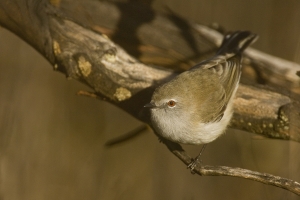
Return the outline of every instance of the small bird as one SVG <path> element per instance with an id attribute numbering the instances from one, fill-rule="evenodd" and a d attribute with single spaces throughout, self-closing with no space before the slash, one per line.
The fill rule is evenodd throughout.
<path id="1" fill-rule="evenodd" d="M 177 143 L 196 145 L 204 144 L 199 154 L 188 167 L 193 171 L 196 165 L 206 144 L 213 141 L 225 132 L 226 128 L 230 121 L 233 113 L 233 100 L 238 87 L 241 73 L 241 64 L 242 52 L 252 43 L 256 40 L 258 36 L 248 31 L 237 31 L 225 36 L 221 45 L 215 56 L 210 59 L 201 62 L 190 69 L 182 73 L 155 89 L 150 102 L 143 107 L 150 108 L 150 114 L 152 126 L 157 134 L 167 139 Z"/>

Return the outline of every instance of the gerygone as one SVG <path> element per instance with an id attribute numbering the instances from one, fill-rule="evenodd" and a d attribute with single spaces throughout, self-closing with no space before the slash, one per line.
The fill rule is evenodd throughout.
<path id="1" fill-rule="evenodd" d="M 154 92 L 150 103 L 144 106 L 150 108 L 151 118 L 151 123 L 157 134 L 167 139 L 177 143 L 198 145 L 204 144 L 200 153 L 188 167 L 193 170 L 206 144 L 213 141 L 224 132 L 232 116 L 233 110 L 233 100 L 238 87 L 241 71 L 241 54 L 245 48 L 251 44 L 257 37 L 257 35 L 247 31 L 238 31 L 225 36 L 221 46 L 215 56 L 208 60 L 202 62 L 196 65 L 189 70 L 180 74 L 168 82 L 157 88 Z"/>

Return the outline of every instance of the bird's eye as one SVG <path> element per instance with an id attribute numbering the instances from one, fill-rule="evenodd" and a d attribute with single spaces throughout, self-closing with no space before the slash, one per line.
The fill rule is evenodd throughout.
<path id="1" fill-rule="evenodd" d="M 171 107 L 175 107 L 176 103 L 174 100 L 169 100 L 167 103 L 168 106 Z"/>

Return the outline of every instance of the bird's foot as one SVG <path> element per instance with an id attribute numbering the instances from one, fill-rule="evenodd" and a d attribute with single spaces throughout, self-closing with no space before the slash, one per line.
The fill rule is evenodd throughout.
<path id="1" fill-rule="evenodd" d="M 202 161 L 197 158 L 199 157 L 194 158 L 196 159 L 192 159 L 192 162 L 187 166 L 188 170 L 189 168 L 191 172 L 193 174 L 197 173 L 193 170 L 198 166 L 196 165 L 200 164 L 201 166 Z"/>
<path id="2" fill-rule="evenodd" d="M 159 143 L 163 143 L 164 144 L 165 143 L 165 139 L 159 136 L 158 135 L 158 139 Z"/>
<path id="3" fill-rule="evenodd" d="M 200 159 L 203 152 L 206 146 L 206 144 L 204 144 L 201 149 L 200 153 L 198 155 L 195 159 L 192 159 L 192 162 L 186 167 L 190 169 L 192 174 L 195 174 L 195 171 L 194 170 L 198 163 L 199 164 L 201 165 L 202 161 L 201 159 Z"/>

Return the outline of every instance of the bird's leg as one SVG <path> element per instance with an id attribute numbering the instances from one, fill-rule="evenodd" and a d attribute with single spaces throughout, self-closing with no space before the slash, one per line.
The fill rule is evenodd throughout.
<path id="1" fill-rule="evenodd" d="M 196 166 L 199 160 L 201 162 L 200 158 L 205 149 L 206 145 L 207 144 L 204 144 L 201 149 L 200 152 L 196 158 L 192 160 L 192 162 L 186 167 L 188 168 L 192 171 L 190 172 L 194 174 L 195 172 L 193 171 Z"/>

